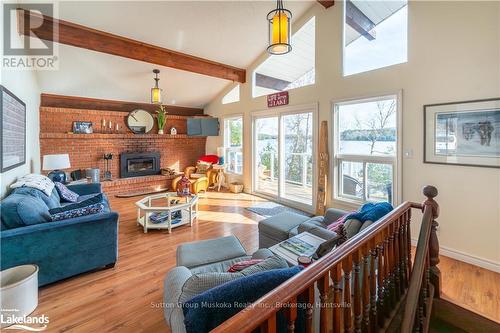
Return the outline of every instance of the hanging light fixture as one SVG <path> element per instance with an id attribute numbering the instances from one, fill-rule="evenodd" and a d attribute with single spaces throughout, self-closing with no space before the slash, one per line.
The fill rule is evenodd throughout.
<path id="1" fill-rule="evenodd" d="M 268 13 L 267 18 L 269 25 L 269 45 L 267 48 L 268 53 L 276 55 L 286 54 L 292 50 L 291 41 L 291 29 L 290 25 L 292 14 L 289 10 L 283 7 L 283 0 L 277 0 L 277 8 L 273 10 Z"/>
<path id="2" fill-rule="evenodd" d="M 154 77 L 155 82 L 155 86 L 152 88 L 151 89 L 151 103 L 154 104 L 161 104 L 161 97 L 162 89 L 160 89 L 158 85 L 159 81 L 160 80 L 158 76 L 160 72 L 158 69 L 154 69 L 153 72 L 155 75 L 155 79 Z"/>

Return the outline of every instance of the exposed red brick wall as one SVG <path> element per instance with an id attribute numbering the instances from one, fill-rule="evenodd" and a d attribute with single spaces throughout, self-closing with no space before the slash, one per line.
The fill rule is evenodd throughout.
<path id="1" fill-rule="evenodd" d="M 109 111 L 101 111 L 40 107 L 40 144 L 41 158 L 47 154 L 59 154 L 66 153 L 70 154 L 71 169 L 99 168 L 103 177 L 105 166 L 103 155 L 111 152 L 114 156 L 110 168 L 113 178 L 117 179 L 119 175 L 119 154 L 125 152 L 144 152 L 159 151 L 161 155 L 161 168 L 172 168 L 180 172 L 187 166 L 194 165 L 199 157 L 205 154 L 206 137 L 189 137 L 183 133 L 174 136 L 153 134 L 136 135 L 129 131 L 125 124 L 125 116 L 123 112 Z M 159 176 L 154 177 L 142 177 L 131 181 L 118 180 L 114 182 L 103 184 L 104 191 L 114 194 L 121 192 L 135 191 L 142 188 L 162 186 L 166 184 L 166 178 Z M 71 131 L 73 121 L 92 121 L 94 125 L 94 132 L 100 131 L 100 122 L 104 119 L 120 124 L 120 131 L 112 133 L 76 134 L 67 134 Z M 169 116 L 167 122 L 166 129 L 173 125 L 182 133 L 186 131 L 186 117 L 180 116 Z M 156 133 L 155 129 L 149 133 Z"/>

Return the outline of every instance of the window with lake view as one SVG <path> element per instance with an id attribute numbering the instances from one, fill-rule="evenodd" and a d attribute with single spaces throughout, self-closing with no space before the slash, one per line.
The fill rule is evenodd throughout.
<path id="1" fill-rule="evenodd" d="M 242 149 L 243 145 L 243 116 L 236 116 L 238 117 L 224 118 L 224 141 L 225 159 L 226 171 L 230 173 L 241 174 L 243 173 L 243 153 Z"/>
<path id="2" fill-rule="evenodd" d="M 397 154 L 397 112 L 398 105 L 397 96 L 384 96 L 385 97 L 339 103 L 334 105 L 335 121 L 335 135 L 336 141 L 334 158 L 337 181 L 335 192 L 337 198 L 356 202 L 375 201 L 383 201 L 394 202 L 394 197 Z"/>

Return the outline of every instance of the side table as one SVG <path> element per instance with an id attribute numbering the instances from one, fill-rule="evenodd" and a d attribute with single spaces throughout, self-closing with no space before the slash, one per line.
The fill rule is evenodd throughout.
<path id="1" fill-rule="evenodd" d="M 221 165 L 215 164 L 216 165 L 212 165 L 213 170 L 216 170 L 217 172 L 217 183 L 214 185 L 218 187 L 218 191 L 220 191 L 220 188 L 224 186 L 223 185 L 225 182 L 225 175 L 224 173 L 225 165 Z"/>

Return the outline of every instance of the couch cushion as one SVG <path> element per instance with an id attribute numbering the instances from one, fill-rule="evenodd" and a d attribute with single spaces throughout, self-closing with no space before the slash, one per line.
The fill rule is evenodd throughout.
<path id="1" fill-rule="evenodd" d="M 44 202 L 49 209 L 56 208 L 61 206 L 60 202 L 60 198 L 55 187 L 52 191 L 50 196 L 48 196 L 42 191 L 38 189 L 29 187 L 21 187 L 13 190 L 12 193 L 24 195 L 28 195 L 39 198 Z"/>
<path id="2" fill-rule="evenodd" d="M 213 329 L 243 309 L 246 304 L 251 303 L 275 288 L 301 271 L 301 266 L 296 266 L 291 268 L 278 269 L 262 272 L 234 280 L 211 289 L 193 298 L 184 304 L 183 310 L 185 318 L 185 326 L 187 332 L 207 332 Z M 217 306 L 217 304 L 224 304 L 224 306 Z"/>
<path id="3" fill-rule="evenodd" d="M 51 220 L 48 208 L 46 204 L 39 197 L 15 193 L 8 196 L 0 202 L 1 208 L 2 229 L 9 229 L 21 227 L 50 221 Z"/>
<path id="4" fill-rule="evenodd" d="M 346 235 L 348 239 L 352 237 L 358 233 L 362 225 L 362 222 L 356 219 L 347 219 L 344 224 L 344 228 Z"/>
<path id="5" fill-rule="evenodd" d="M 75 203 L 64 203 L 60 206 L 62 207 L 54 208 L 49 210 L 50 214 L 54 214 L 64 212 L 71 210 L 82 208 L 99 203 L 103 203 L 104 201 L 103 194 L 98 194 L 96 195 L 90 195 L 86 196 L 85 200 L 82 200 Z"/>
<path id="6" fill-rule="evenodd" d="M 185 266 L 189 268 L 205 265 L 239 257 L 246 256 L 246 252 L 239 240 L 234 235 L 230 236 L 207 240 L 181 244 L 177 249 L 176 253 L 177 255 L 177 266 Z"/>
<path id="7" fill-rule="evenodd" d="M 289 232 L 296 227 L 302 223 L 310 219 L 309 217 L 291 212 L 284 212 L 265 219 L 259 222 L 258 226 L 259 230 L 259 233 L 263 233 L 274 239 L 279 240 L 284 240 L 289 238 Z"/>

